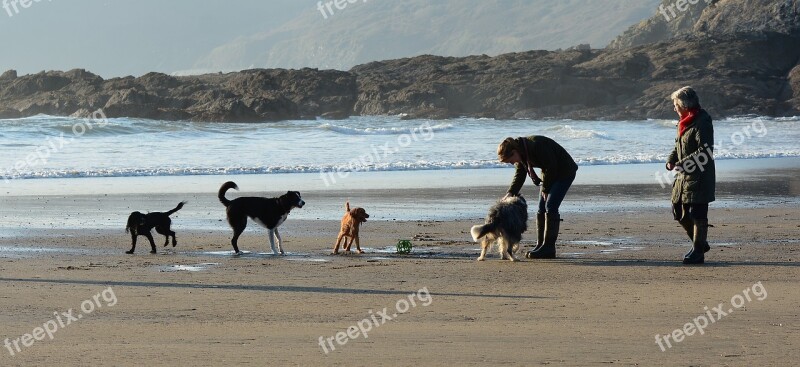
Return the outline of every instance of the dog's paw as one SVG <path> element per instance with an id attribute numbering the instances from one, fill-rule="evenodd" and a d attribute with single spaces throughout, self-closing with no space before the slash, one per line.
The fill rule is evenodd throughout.
<path id="1" fill-rule="evenodd" d="M 127 254 L 132 254 L 135 252 L 133 250 L 129 250 L 129 251 L 124 252 Z"/>
<path id="2" fill-rule="evenodd" d="M 480 257 L 476 260 L 479 261 L 484 261 L 485 259 L 485 257 Z"/>
<path id="3" fill-rule="evenodd" d="M 157 251 L 150 251 L 151 254 L 157 254 Z"/>
<path id="4" fill-rule="evenodd" d="M 338 251 L 334 251 L 329 254 L 329 255 L 333 256 L 334 255 L 339 255 L 339 252 Z"/>
<path id="5" fill-rule="evenodd" d="M 360 254 L 366 253 L 364 251 L 359 249 L 358 252 Z"/>

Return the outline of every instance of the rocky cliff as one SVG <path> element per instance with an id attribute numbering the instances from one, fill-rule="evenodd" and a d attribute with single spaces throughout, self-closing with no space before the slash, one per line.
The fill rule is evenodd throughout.
<path id="1" fill-rule="evenodd" d="M 131 77 L 104 80 L 100 77 L 84 70 L 77 69 L 65 72 L 53 71 L 19 77 L 13 70 L 0 75 L 0 118 L 28 116 L 39 114 L 85 116 L 91 112 L 101 108 L 108 117 L 134 117 L 169 120 L 223 121 L 270 121 L 307 118 L 328 114 L 345 114 L 352 109 L 356 94 L 356 77 L 351 73 L 331 70 L 321 71 L 312 69 L 292 70 L 248 70 L 235 73 L 182 77 L 175 77 L 158 73 L 150 73 L 137 78 Z"/>
<path id="2" fill-rule="evenodd" d="M 800 115 L 800 6 L 796 0 L 721 0 L 707 7 L 701 0 L 692 9 L 678 10 L 668 29 L 654 26 L 661 14 L 630 29 L 608 48 L 600 50 L 534 51 L 495 56 L 446 57 L 426 56 L 368 63 L 345 71 L 307 69 L 295 70 L 247 70 L 235 73 L 180 77 L 152 73 L 139 77 L 104 79 L 83 70 L 19 76 L 13 70 L 0 75 L 0 118 L 45 114 L 83 116 L 101 107 L 109 117 L 138 117 L 169 120 L 236 121 L 267 121 L 323 117 L 340 118 L 352 115 L 407 114 L 411 117 L 442 118 L 456 117 L 614 119 L 670 118 L 674 115 L 668 95 L 682 85 L 692 85 L 699 91 L 703 105 L 716 117 L 747 114 L 778 116 Z"/>

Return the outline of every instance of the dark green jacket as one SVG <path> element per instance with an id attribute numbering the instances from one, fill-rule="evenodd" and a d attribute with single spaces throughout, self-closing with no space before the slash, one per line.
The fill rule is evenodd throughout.
<path id="1" fill-rule="evenodd" d="M 527 147 L 526 151 L 520 153 L 522 162 L 516 164 L 516 171 L 511 185 L 508 192 L 514 195 L 518 195 L 528 175 L 528 170 L 526 165 L 535 168 L 540 168 L 542 171 L 542 191 L 548 194 L 554 182 L 562 178 L 573 177 L 578 169 L 578 166 L 568 152 L 560 145 L 550 138 L 543 136 L 531 136 L 529 137 L 522 137 L 517 139 L 521 147 Z"/>
<path id="2" fill-rule="evenodd" d="M 673 184 L 672 203 L 693 204 L 705 204 L 715 201 L 715 164 L 713 156 L 714 135 L 712 119 L 706 111 L 701 109 L 698 114 L 681 137 L 676 138 L 675 147 L 669 156 L 667 162 L 681 167 Z"/>

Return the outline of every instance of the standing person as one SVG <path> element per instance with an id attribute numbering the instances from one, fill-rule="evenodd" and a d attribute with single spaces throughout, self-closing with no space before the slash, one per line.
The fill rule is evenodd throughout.
<path id="1" fill-rule="evenodd" d="M 693 244 L 692 248 L 684 257 L 683 264 L 704 264 L 704 253 L 710 250 L 707 240 L 708 222 L 708 205 L 715 200 L 715 164 L 713 156 L 714 136 L 712 119 L 708 113 L 701 108 L 697 94 L 691 87 L 684 87 L 671 94 L 675 112 L 680 116 L 675 147 L 669 156 L 666 165 L 667 170 L 677 172 L 676 178 L 673 184 L 672 196 L 673 216 L 683 227 Z"/>
<path id="2" fill-rule="evenodd" d="M 556 251 L 555 244 L 558 236 L 560 221 L 559 208 L 567 192 L 574 181 L 578 167 L 574 160 L 564 148 L 553 140 L 544 136 L 529 136 L 531 137 L 507 138 L 498 146 L 497 154 L 500 162 L 515 164 L 516 171 L 507 195 L 519 195 L 521 188 L 529 175 L 535 184 L 541 187 L 536 223 L 537 233 L 537 244 L 534 249 L 527 253 L 526 257 L 532 259 L 551 259 L 556 257 Z M 543 176 L 541 180 L 537 175 L 533 168 L 540 168 Z"/>

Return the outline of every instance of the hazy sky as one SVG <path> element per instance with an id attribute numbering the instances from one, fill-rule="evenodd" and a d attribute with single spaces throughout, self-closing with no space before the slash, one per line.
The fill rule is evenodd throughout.
<path id="1" fill-rule="evenodd" d="M 231 70 L 252 67 L 331 67 L 345 70 L 359 63 L 429 53 L 448 56 L 523 51 L 532 49 L 568 47 L 590 40 L 594 47 L 601 47 L 630 25 L 654 13 L 658 0 L 371 0 L 367 3 L 356 3 L 327 20 L 317 8 L 318 0 L 34 0 L 24 9 L 18 0 L 0 0 L 0 28 L 3 43 L 0 49 L 0 72 L 15 68 L 20 75 L 49 70 L 85 69 L 106 78 L 130 75 L 139 76 L 151 71 L 168 73 Z"/>
<path id="2" fill-rule="evenodd" d="M 0 8 L 0 34 L 4 40 L 0 51 L 0 70 L 15 69 L 21 74 L 34 73 L 41 70 L 83 68 L 105 77 L 129 74 L 137 76 L 153 70 L 169 72 L 190 68 L 195 61 L 215 47 L 239 36 L 255 33 L 271 27 L 276 27 L 295 17 L 302 11 L 312 11 L 315 3 L 305 0 L 239 0 L 217 1 L 193 0 L 42 0 L 24 8 L 18 5 L 19 14 L 10 7 L 11 17 L 6 9 Z"/>

